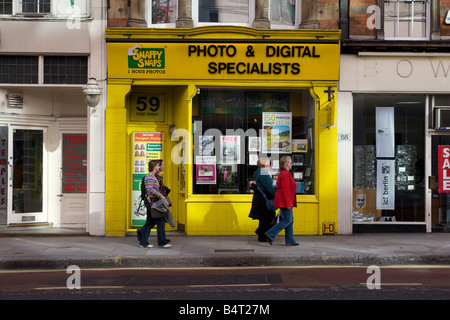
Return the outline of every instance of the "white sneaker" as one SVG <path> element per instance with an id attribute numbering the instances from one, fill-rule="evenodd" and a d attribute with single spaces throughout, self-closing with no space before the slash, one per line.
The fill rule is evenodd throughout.
<path id="1" fill-rule="evenodd" d="M 159 246 L 162 248 L 170 248 L 172 245 L 168 243 L 168 244 L 163 245 L 165 246 Z"/>
<path id="2" fill-rule="evenodd" d="M 139 246 L 139 247 L 144 248 L 153 248 L 153 245 L 150 244 L 146 246 L 140 245 Z"/>

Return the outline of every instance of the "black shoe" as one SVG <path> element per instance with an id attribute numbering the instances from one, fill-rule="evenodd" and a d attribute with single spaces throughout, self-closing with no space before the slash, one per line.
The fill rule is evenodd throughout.
<path id="1" fill-rule="evenodd" d="M 142 234 L 141 229 L 137 229 L 137 238 L 139 242 L 140 242 Z"/>
<path id="2" fill-rule="evenodd" d="M 269 242 L 270 245 L 272 245 L 272 239 L 270 239 L 267 235 L 266 233 L 265 235 L 267 242 Z"/>

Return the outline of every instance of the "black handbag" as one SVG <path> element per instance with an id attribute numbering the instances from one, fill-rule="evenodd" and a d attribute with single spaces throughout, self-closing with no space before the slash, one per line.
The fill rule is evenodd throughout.
<path id="1" fill-rule="evenodd" d="M 278 208 L 274 206 L 274 199 L 268 199 L 266 195 L 258 185 L 256 185 L 258 189 L 262 195 L 265 199 L 266 207 L 268 211 L 274 211 L 278 209 Z"/>

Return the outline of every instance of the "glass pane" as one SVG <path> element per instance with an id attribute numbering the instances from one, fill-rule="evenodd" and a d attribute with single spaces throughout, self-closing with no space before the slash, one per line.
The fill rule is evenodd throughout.
<path id="1" fill-rule="evenodd" d="M 399 1 L 399 5 L 398 3 L 399 9 L 399 17 L 400 19 L 404 18 L 408 18 L 411 17 L 412 11 L 412 1 Z"/>
<path id="2" fill-rule="evenodd" d="M 297 194 L 314 194 L 315 190 L 314 181 L 314 101 L 307 90 L 289 91 L 266 91 L 250 90 L 202 89 L 200 95 L 196 96 L 193 120 L 194 124 L 194 194 L 241 194 L 250 193 L 250 186 L 253 181 L 253 174 L 256 170 L 258 157 L 269 157 L 271 161 L 271 167 L 269 173 L 275 186 L 279 171 L 278 163 L 281 156 L 287 154 L 291 155 L 294 165 L 291 172 L 297 184 Z M 274 124 L 270 126 L 269 119 L 275 118 Z"/>
<path id="3" fill-rule="evenodd" d="M 397 2 L 395 1 L 385 1 L 384 10 L 385 19 L 393 19 L 397 17 Z"/>
<path id="4" fill-rule="evenodd" d="M 295 0 L 270 0 L 270 19 L 272 23 L 278 23 L 292 26 L 295 25 Z"/>
<path id="5" fill-rule="evenodd" d="M 177 18 L 177 0 L 152 0 L 152 24 L 175 23 Z"/>
<path id="6" fill-rule="evenodd" d="M 50 0 L 19 0 L 19 12 L 24 13 L 49 13 L 50 11 Z"/>
<path id="7" fill-rule="evenodd" d="M 401 21 L 399 21 L 398 27 L 399 25 L 398 36 L 401 37 L 410 37 L 411 35 L 411 21 L 407 20 Z"/>
<path id="8" fill-rule="evenodd" d="M 424 22 L 420 22 L 414 21 L 413 24 L 413 37 L 425 37 L 426 35 L 426 23 Z"/>
<path id="9" fill-rule="evenodd" d="M 419 96 L 362 94 L 354 96 L 354 124 L 353 185 L 353 221 L 410 221 L 421 222 L 425 221 L 425 185 L 424 181 L 425 143 L 424 115 L 425 111 L 425 96 Z M 394 157 L 388 159 L 382 158 L 377 158 L 376 145 L 378 140 L 389 134 L 393 134 L 394 146 Z M 377 131 L 376 120 L 376 112 L 379 107 L 393 107 L 393 128 L 387 124 L 382 130 Z M 390 160 L 392 175 L 386 178 L 385 172 L 378 172 L 378 162 Z M 389 195 L 390 207 L 380 210 L 380 203 Z M 381 181 L 386 188 L 377 188 L 377 184 Z M 386 169 L 382 167 L 380 171 Z"/>
<path id="10" fill-rule="evenodd" d="M 209 22 L 232 23 L 249 23 L 249 0 L 199 0 L 199 22 Z"/>
<path id="11" fill-rule="evenodd" d="M 43 176 L 43 131 L 39 130 L 30 130 L 16 129 L 13 133 L 13 213 L 23 213 L 42 212 L 43 198 L 42 182 Z"/>
<path id="12" fill-rule="evenodd" d="M 12 0 L 0 0 L 0 14 L 12 14 Z"/>
<path id="13" fill-rule="evenodd" d="M 396 22 L 394 21 L 387 21 L 387 19 L 384 23 L 384 27 L 385 37 L 387 38 L 396 36 L 395 35 L 395 30 Z"/>

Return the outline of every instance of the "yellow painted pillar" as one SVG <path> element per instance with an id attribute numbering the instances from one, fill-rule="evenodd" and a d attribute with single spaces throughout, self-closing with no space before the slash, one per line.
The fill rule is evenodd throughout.
<path id="1" fill-rule="evenodd" d="M 329 86 L 315 86 L 311 89 L 311 93 L 316 100 L 316 117 L 318 154 L 316 174 L 319 176 L 317 178 L 319 202 L 319 217 L 318 221 L 319 234 L 329 233 L 333 233 L 337 232 L 337 129 L 335 117 L 336 95 L 337 90 L 336 84 Z"/>
<path id="2" fill-rule="evenodd" d="M 106 128 L 105 181 L 106 185 L 105 204 L 105 236 L 125 236 L 127 227 L 127 182 L 127 152 L 126 148 L 127 144 L 127 119 L 126 98 L 131 88 L 131 82 L 126 81 L 124 82 L 108 82 L 106 117 Z"/>

